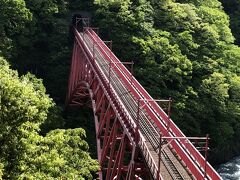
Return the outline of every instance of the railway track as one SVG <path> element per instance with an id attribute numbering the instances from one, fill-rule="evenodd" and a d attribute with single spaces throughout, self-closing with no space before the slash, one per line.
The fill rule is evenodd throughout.
<path id="1" fill-rule="evenodd" d="M 162 150 L 162 152 L 161 159 L 163 163 L 168 171 L 172 179 L 183 180 L 184 180 L 184 178 L 181 173 L 180 173 L 176 167 L 176 165 L 174 165 L 174 163 L 171 159 L 166 151 L 167 150 Z"/>
<path id="2" fill-rule="evenodd" d="M 146 112 L 141 108 L 139 112 L 139 116 L 137 115 L 138 109 L 138 100 L 134 98 L 132 94 L 128 90 L 124 84 L 113 70 L 109 63 L 104 57 L 101 53 L 98 48 L 95 47 L 94 53 L 95 57 L 95 61 L 101 69 L 107 78 L 110 71 L 110 87 L 109 85 L 110 90 L 114 90 L 120 99 L 132 118 L 136 121 L 138 118 L 139 127 L 140 132 L 146 140 L 150 152 L 154 158 L 156 164 L 158 164 L 158 150 L 160 138 L 160 132 L 159 130 L 148 116 Z M 163 178 L 168 179 L 192 179 L 185 167 L 179 162 L 178 158 L 174 155 L 169 146 L 166 146 L 161 152 L 161 166 L 160 170 Z M 88 48 L 93 51 L 94 44 L 90 37 L 85 33 L 84 38 L 85 42 Z M 113 63 L 111 66 L 116 66 Z M 80 35 L 83 37 L 83 34 Z M 154 178 L 154 173 L 153 176 Z"/>

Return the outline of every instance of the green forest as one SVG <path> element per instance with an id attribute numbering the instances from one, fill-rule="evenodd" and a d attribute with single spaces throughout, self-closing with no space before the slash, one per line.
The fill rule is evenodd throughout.
<path id="1" fill-rule="evenodd" d="M 121 61 L 134 61 L 134 75 L 154 98 L 166 98 L 171 97 L 173 101 L 172 119 L 187 136 L 201 136 L 210 135 L 210 162 L 214 164 L 220 164 L 240 154 L 240 20 L 240 0 L 93 0 L 0 0 L 0 179 L 52 179 L 61 178 L 94 179 L 99 168 L 96 156 L 95 142 L 94 135 L 89 135 L 95 125 L 89 125 L 90 120 L 94 124 L 91 110 L 81 109 L 76 113 L 66 118 L 63 114 L 64 105 L 73 44 L 72 23 L 72 17 L 76 14 L 86 13 L 90 17 L 92 26 L 100 28 L 100 35 L 103 40 L 113 40 L 113 51 Z"/>

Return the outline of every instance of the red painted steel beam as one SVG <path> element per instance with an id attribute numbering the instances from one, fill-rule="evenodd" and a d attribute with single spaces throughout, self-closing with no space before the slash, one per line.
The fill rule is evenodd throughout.
<path id="1" fill-rule="evenodd" d="M 205 165 L 205 161 L 201 154 L 197 151 L 195 147 L 190 143 L 187 144 L 181 141 L 173 141 L 171 144 L 178 154 L 182 159 L 189 167 L 190 171 L 198 178 L 204 178 L 203 169 Z M 156 102 L 149 102 L 149 105 L 144 108 L 150 116 L 158 126 L 162 132 L 166 136 L 185 136 L 175 124 L 170 120 L 170 130 L 166 129 L 166 123 L 169 122 L 169 119 L 166 113 L 158 106 Z M 116 67 L 115 70 L 122 79 L 126 85 L 131 91 L 134 96 L 139 99 L 142 98 L 148 99 L 152 99 L 151 97 L 139 83 L 134 78 L 131 84 L 129 81 L 132 77 L 127 69 L 120 63 L 117 69 Z M 87 32 L 90 37 L 92 37 L 92 40 L 98 42 L 99 48 L 107 60 L 115 62 L 120 62 L 113 53 L 111 54 L 111 58 L 109 58 L 108 53 L 112 53 L 104 43 L 99 43 L 101 40 L 90 28 Z M 207 164 L 207 174 L 210 179 L 222 179 L 211 166 L 210 164 Z"/>
<path id="2" fill-rule="evenodd" d="M 99 122 L 99 118 L 97 114 L 96 113 L 96 108 L 99 103 L 102 107 L 107 98 L 99 98 L 100 97 L 104 97 L 99 95 L 100 91 L 96 90 L 97 88 L 101 89 L 99 85 L 94 84 L 94 79 L 96 79 L 95 74 L 93 73 L 91 65 L 88 65 L 89 61 L 87 61 L 88 56 L 81 56 L 78 54 L 84 54 L 84 49 L 81 48 L 80 44 L 76 44 L 74 49 L 72 62 L 72 66 L 70 74 L 68 97 L 67 98 L 67 103 L 70 104 L 70 103 L 73 99 L 71 98 L 76 97 L 77 97 L 80 101 L 83 96 L 84 99 L 84 95 L 88 96 L 91 95 L 90 96 L 92 100 L 92 105 L 94 112 L 95 122 L 95 126 L 96 132 L 98 132 L 100 127 Z M 100 139 L 97 136 L 97 141 L 98 154 L 99 162 L 103 156 L 103 150 L 101 150 Z M 82 86 L 79 90 L 80 85 L 88 87 L 82 89 L 88 89 L 89 90 L 89 94 L 84 93 L 80 97 L 79 94 L 82 90 L 81 91 Z M 113 117 L 112 113 L 110 113 L 107 119 L 109 119 Z M 95 96 L 96 97 L 100 99 L 98 100 L 100 101 L 94 101 Z M 118 137 L 114 137 L 113 141 L 117 141 Z M 103 178 L 100 170 L 100 179 L 102 179 Z M 92 89 L 90 89 L 89 85 L 93 85 Z M 112 154 L 115 154 L 115 152 L 111 151 Z M 96 91 L 96 94 L 92 93 Z M 109 128 L 107 128 L 102 131 L 104 131 Z M 110 138 L 106 138 L 107 141 Z M 113 146 L 113 144 L 110 145 Z"/>
<path id="3" fill-rule="evenodd" d="M 90 50 L 87 48 L 85 46 L 83 41 L 84 41 L 81 37 L 79 33 L 75 30 L 75 35 L 78 43 L 84 51 L 83 51 L 85 55 L 86 59 L 87 57 L 88 63 L 89 61 L 92 68 L 93 68 L 95 73 L 98 74 L 98 78 L 101 83 L 102 83 L 103 87 L 103 90 L 106 86 L 107 88 L 107 84 L 99 69 L 95 66 L 97 65 L 95 64 L 93 59 L 92 58 Z M 111 92 L 110 93 L 110 98 L 115 99 L 116 99 L 115 95 Z M 117 104 L 118 111 L 122 111 L 122 109 L 121 105 Z M 127 134 L 132 143 L 134 143 L 133 139 L 132 141 L 132 137 L 129 133 Z M 108 93 L 109 92 L 105 92 L 107 91 L 105 88 L 104 93 L 106 93 L 106 97 Z M 125 117 L 121 117 L 122 119 L 127 118 Z M 121 121 L 122 125 L 123 127 L 123 121 Z M 128 123 L 128 121 L 124 121 L 127 123 Z M 126 128 L 125 131 L 128 131 Z M 117 100 L 113 100 L 115 101 Z M 132 126 L 131 124 L 130 126 Z"/>
<path id="4" fill-rule="evenodd" d="M 77 57 L 76 60 L 73 72 L 73 76 L 72 81 L 73 81 L 72 85 L 72 89 L 75 89 L 78 83 L 75 82 L 77 82 L 81 79 L 89 82 L 89 84 L 92 84 L 93 82 L 93 76 L 97 74 L 99 74 L 97 69 L 95 65 L 94 64 L 94 59 L 90 60 L 92 57 L 91 53 L 88 53 L 84 46 L 83 47 L 84 43 L 79 41 L 83 41 L 81 39 L 77 38 L 78 43 L 78 51 L 80 51 L 76 54 L 82 53 L 83 55 L 85 50 L 86 51 L 84 56 L 82 56 L 82 58 Z M 140 91 L 135 87 L 135 84 L 132 85 L 134 85 L 132 89 L 136 91 L 138 96 L 142 98 L 143 96 Z M 119 67 L 114 67 L 115 72 L 117 69 L 121 75 L 122 74 L 125 79 L 125 75 L 122 70 L 123 69 L 119 69 Z M 149 112 L 156 116 L 154 113 L 154 111 L 150 105 L 146 106 L 150 111 Z M 162 123 L 161 121 L 161 126 L 164 128 L 166 128 L 166 123 L 164 120 Z M 82 66 L 82 65 L 79 60 L 84 61 L 85 64 L 86 62 L 86 66 Z M 101 79 L 105 87 L 106 87 L 106 82 L 104 82 L 104 79 Z M 82 69 L 81 72 L 81 74 L 79 74 L 79 70 L 80 68 Z M 110 94 L 111 96 L 111 98 L 115 98 L 114 95 Z M 100 98 L 99 94 L 96 94 L 97 98 Z M 120 168 L 115 168 L 117 169 L 117 173 L 120 169 Z M 160 120 L 156 117 L 155 117 L 158 122 Z M 126 80 L 129 84 L 129 80 L 127 79 Z M 104 90 L 105 95 L 106 94 L 106 90 Z M 104 131 L 105 131 L 105 129 L 101 129 Z M 95 66 L 95 70 L 94 72 L 94 68 Z M 98 123 L 98 127 L 99 129 L 99 125 Z M 140 92 L 140 96 L 139 93 L 139 91 Z M 120 125 L 123 126 L 123 124 Z M 114 139 L 117 140 L 117 138 Z M 96 90 L 95 88 L 95 90 L 94 93 Z M 114 151 L 113 154 L 115 153 Z"/>

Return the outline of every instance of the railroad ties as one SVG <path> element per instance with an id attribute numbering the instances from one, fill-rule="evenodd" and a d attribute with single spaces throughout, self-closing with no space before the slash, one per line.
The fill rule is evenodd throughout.
<path id="1" fill-rule="evenodd" d="M 87 34 L 79 33 L 84 41 L 85 45 L 91 50 L 95 60 L 98 66 L 105 75 L 105 76 L 110 78 L 109 81 L 109 86 L 119 98 L 121 102 L 130 115 L 132 119 L 136 121 L 139 117 L 139 122 L 140 138 L 143 138 L 139 141 L 143 141 L 146 145 L 148 150 L 146 151 L 140 145 L 140 149 L 142 148 L 142 156 L 145 157 L 146 164 L 151 167 L 149 167 L 153 179 L 157 178 L 158 169 L 152 167 L 158 165 L 159 157 L 158 146 L 159 148 L 159 137 L 161 132 L 159 130 L 152 120 L 148 117 L 147 113 L 142 109 L 140 109 L 139 116 L 137 118 L 138 106 L 138 101 L 125 86 L 124 82 L 121 81 L 119 76 L 114 70 L 114 64 L 111 64 L 107 61 L 98 48 L 94 43 L 91 37 Z M 194 179 L 187 169 L 185 165 L 184 166 L 178 156 L 174 153 L 169 145 L 165 146 L 161 152 L 160 173 L 163 179 L 182 179 L 187 180 Z M 145 154 L 146 152 L 151 153 L 149 154 Z M 153 158 L 151 161 L 149 157 Z"/>

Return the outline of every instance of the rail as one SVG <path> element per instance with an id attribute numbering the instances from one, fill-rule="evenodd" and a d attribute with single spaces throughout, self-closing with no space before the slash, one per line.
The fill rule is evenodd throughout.
<path id="1" fill-rule="evenodd" d="M 184 180 L 184 177 L 182 175 L 175 166 L 173 161 L 168 157 L 167 153 L 166 153 L 163 149 L 162 154 L 161 160 L 167 169 L 169 173 L 170 174 L 172 179 L 175 179 Z"/>
<path id="2" fill-rule="evenodd" d="M 137 113 L 136 115 L 136 111 L 139 110 L 139 101 L 134 100 L 132 96 L 127 93 L 129 95 L 125 98 L 121 98 L 121 99 L 123 103 L 126 107 L 133 119 L 137 119 L 141 120 L 140 123 L 136 122 L 141 127 L 140 130 L 142 134 L 140 132 L 140 135 L 144 134 L 145 138 L 147 138 L 155 151 L 157 146 L 158 148 L 159 140 L 156 136 L 160 136 L 158 132 L 155 129 L 152 124 L 146 116 L 146 112 Z M 154 159 L 149 151 L 145 141 L 140 145 L 145 145 L 142 149 L 143 154 L 152 174 L 152 175 L 156 177 L 157 169 L 156 164 L 158 160 L 159 159 Z M 127 91 L 117 75 L 113 72 L 112 71 L 111 82 L 113 83 L 110 83 L 110 79 L 108 79 L 109 84 L 108 85 L 109 90 L 113 89 L 114 90 L 115 89 L 117 94 L 122 96 L 122 92 L 123 92 Z M 105 59 L 98 50 L 97 48 L 94 49 L 94 53 L 96 60 L 95 62 L 100 66 L 105 74 L 106 75 L 110 72 L 111 68 L 111 64 L 108 64 Z M 94 44 L 91 41 L 87 35 L 84 39 L 90 49 Z"/>
<path id="3" fill-rule="evenodd" d="M 92 39 L 92 41 L 96 43 L 96 45 L 101 52 L 109 62 L 116 63 L 117 65 L 113 67 L 115 71 L 124 82 L 136 99 L 152 99 L 151 97 L 145 90 L 130 73 L 120 62 L 117 58 L 105 44 L 101 40 L 98 36 L 91 28 L 87 28 L 85 31 Z M 171 142 L 171 145 L 184 162 L 197 179 L 201 179 L 205 178 L 204 175 L 204 171 L 205 161 L 203 157 L 191 143 L 187 143 L 182 140 L 175 140 Z M 150 117 L 156 124 L 159 128 L 164 136 L 172 136 L 185 137 L 184 135 L 171 119 L 169 119 L 165 112 L 160 108 L 156 102 L 152 101 L 147 103 L 147 104 L 144 108 L 147 113 Z M 206 172 L 208 179 L 221 179 L 220 177 L 208 162 Z M 168 130 L 167 125 L 169 125 L 169 129 Z M 109 54 L 111 57 L 110 59 Z"/>
<path id="4" fill-rule="evenodd" d="M 140 139 L 141 140 L 141 144 L 140 148 L 144 151 L 142 151 L 145 157 L 146 161 L 150 168 L 150 171 L 153 172 L 153 173 L 156 178 L 157 174 L 157 167 L 154 161 L 154 159 L 151 155 L 151 154 L 148 149 L 147 144 L 146 146 L 144 138 L 142 135 Z M 105 60 L 100 57 L 100 55 L 95 52 L 95 56 L 98 57 L 98 58 L 98 62 L 95 62 L 95 66 L 103 67 L 103 72 L 102 71 L 101 75 L 106 85 L 107 79 L 106 74 L 107 70 L 106 67 L 104 67 L 104 64 L 100 63 L 102 61 L 99 61 L 101 58 L 102 60 L 103 61 Z M 91 43 L 88 40 L 86 36 L 84 42 L 88 44 L 88 47 L 90 47 L 93 45 L 88 43 Z M 110 90 L 114 91 L 112 94 L 120 94 L 118 93 L 120 92 L 116 93 L 115 90 L 116 88 L 108 88 L 109 92 Z M 124 105 L 124 103 L 121 102 L 121 100 L 119 100 L 123 105 L 120 105 L 125 108 Z M 162 179 L 161 176 L 160 174 L 160 179 Z M 136 125 L 133 126 L 136 128 Z M 128 119 L 131 120 L 131 118 Z M 104 73 L 105 71 L 105 76 Z M 97 49 L 95 50 L 97 51 Z M 100 70 L 101 72 L 101 69 Z"/>
<path id="5" fill-rule="evenodd" d="M 142 151 L 142 153 L 145 159 L 147 164 L 148 164 L 148 166 L 150 169 L 150 171 L 155 179 L 157 179 L 158 175 L 157 176 L 158 172 L 158 167 L 153 159 L 154 158 L 150 155 L 152 154 L 150 153 L 146 144 L 143 137 L 141 138 L 140 139 L 139 145 Z M 163 179 L 161 175 L 160 174 L 160 179 Z"/>

